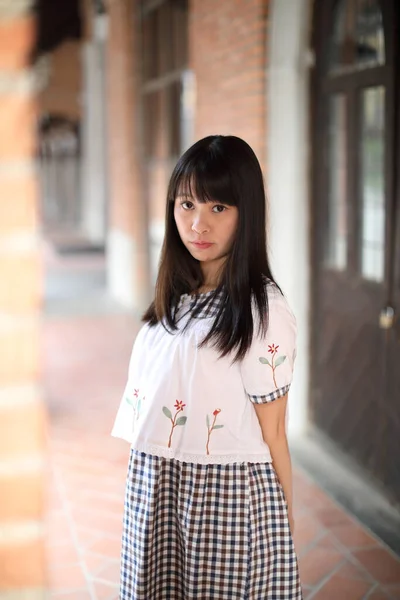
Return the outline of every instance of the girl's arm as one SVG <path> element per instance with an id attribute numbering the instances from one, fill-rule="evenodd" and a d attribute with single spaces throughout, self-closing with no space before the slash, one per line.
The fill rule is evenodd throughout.
<path id="1" fill-rule="evenodd" d="M 292 536 L 294 532 L 293 507 L 292 482 L 292 470 L 291 461 L 286 433 L 286 411 L 288 394 L 272 402 L 261 404 L 253 404 L 262 430 L 263 438 L 269 447 L 274 468 L 284 492 L 288 508 L 288 512 Z"/>

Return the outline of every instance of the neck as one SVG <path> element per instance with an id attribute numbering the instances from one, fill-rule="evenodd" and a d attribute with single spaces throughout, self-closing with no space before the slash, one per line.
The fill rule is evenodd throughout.
<path id="1" fill-rule="evenodd" d="M 221 261 L 218 263 L 201 264 L 204 283 L 201 287 L 201 289 L 207 288 L 207 290 L 211 290 L 217 288 L 219 284 L 220 277 L 221 271 L 224 261 Z"/>
<path id="2" fill-rule="evenodd" d="M 200 287 L 198 290 L 199 293 L 205 293 L 211 291 L 216 288 L 217 288 L 218 284 L 217 283 L 213 283 L 207 284 L 206 283 L 201 286 Z"/>

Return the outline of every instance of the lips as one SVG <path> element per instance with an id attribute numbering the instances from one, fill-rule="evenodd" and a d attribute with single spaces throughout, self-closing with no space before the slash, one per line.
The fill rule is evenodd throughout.
<path id="1" fill-rule="evenodd" d="M 202 242 L 191 242 L 196 248 L 203 249 L 210 248 L 208 247 L 212 246 L 212 243 Z"/>

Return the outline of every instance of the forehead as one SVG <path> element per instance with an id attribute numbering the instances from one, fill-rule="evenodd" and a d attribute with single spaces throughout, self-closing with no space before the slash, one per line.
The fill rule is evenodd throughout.
<path id="1" fill-rule="evenodd" d="M 209 202 L 214 203 L 218 201 L 212 198 L 205 194 L 199 194 L 196 189 L 189 189 L 186 185 L 178 187 L 175 199 L 183 199 L 192 201 L 200 203 L 205 203 Z"/>

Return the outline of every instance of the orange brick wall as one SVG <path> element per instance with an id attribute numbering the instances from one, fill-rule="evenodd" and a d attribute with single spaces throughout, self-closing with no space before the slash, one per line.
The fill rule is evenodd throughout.
<path id="1" fill-rule="evenodd" d="M 140 59 L 139 54 L 140 42 L 138 38 L 138 0 L 121 0 L 109 3 L 109 28 L 106 69 L 108 161 L 109 183 L 109 221 L 111 229 L 122 233 L 128 239 L 133 240 L 136 248 L 136 284 L 146 298 L 149 285 L 149 272 L 147 250 L 147 210 L 145 202 L 144 173 L 141 137 L 142 133 L 141 124 L 139 81 Z"/>
<path id="2" fill-rule="evenodd" d="M 197 98 L 196 103 L 196 138 L 216 133 L 237 135 L 249 142 L 263 164 L 266 157 L 265 139 L 266 135 L 266 73 L 267 65 L 266 44 L 269 1 L 264 0 L 191 0 L 190 9 L 190 64 L 196 75 Z"/>
<path id="3" fill-rule="evenodd" d="M 135 118 L 138 108 L 139 101 L 137 85 L 137 72 L 138 68 L 136 46 L 137 42 L 134 15 L 134 0 L 121 0 L 110 4 L 109 36 L 107 52 L 107 82 L 108 126 L 110 182 L 111 201 L 110 214 L 112 224 L 123 230 L 126 234 L 134 234 L 139 223 L 135 222 L 135 201 L 140 193 L 142 183 L 138 161 L 140 153 L 140 139 L 139 124 Z"/>
<path id="4" fill-rule="evenodd" d="M 45 88 L 40 94 L 38 103 L 41 114 L 45 112 L 60 114 L 75 119 L 79 119 L 81 115 L 82 68 L 81 54 L 82 50 L 80 41 L 65 41 L 50 54 L 50 71 L 49 80 Z"/>
<path id="5" fill-rule="evenodd" d="M 0 597 L 33 598 L 44 597 L 45 571 L 43 532 L 44 457 L 46 416 L 38 383 L 40 369 L 39 316 L 41 301 L 41 266 L 37 228 L 37 189 L 33 159 L 37 111 L 29 76 L 27 57 L 34 41 L 35 23 L 32 17 L 22 13 L 11 3 L 3 3 L 0 9 L 0 279 L 2 283 L 0 289 Z"/>

